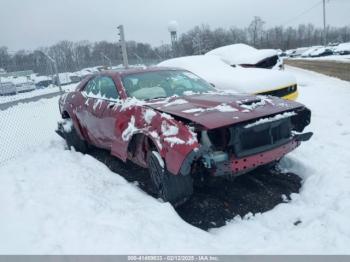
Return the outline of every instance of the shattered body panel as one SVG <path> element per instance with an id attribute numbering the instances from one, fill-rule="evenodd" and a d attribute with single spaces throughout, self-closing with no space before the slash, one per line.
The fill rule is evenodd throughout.
<path id="1" fill-rule="evenodd" d="M 156 149 L 165 161 L 166 169 L 174 175 L 188 175 L 200 170 L 205 170 L 214 175 L 238 174 L 259 166 L 279 159 L 299 145 L 302 140 L 292 132 L 302 132 L 305 126 L 309 124 L 310 118 L 310 111 L 299 103 L 269 96 L 246 96 L 230 95 L 218 92 L 212 92 L 173 97 L 154 99 L 147 101 L 138 100 L 128 96 L 122 82 L 122 77 L 129 74 L 166 70 L 177 70 L 166 68 L 153 68 L 149 69 L 136 69 L 119 72 L 115 71 L 106 71 L 94 76 L 90 76 L 83 80 L 75 91 L 64 94 L 59 101 L 60 112 L 63 118 L 71 118 L 79 136 L 89 144 L 109 150 L 111 154 L 124 161 L 130 160 L 143 167 L 147 168 L 147 151 Z M 86 96 L 84 89 L 87 85 L 93 79 L 101 76 L 111 78 L 119 95 L 118 99 L 106 99 L 99 97 Z M 257 136 L 265 137 L 260 141 L 249 142 L 250 137 L 239 136 L 235 134 L 244 134 L 246 130 Z M 256 122 L 263 121 L 263 125 Z M 277 135 L 268 135 L 269 132 Z"/>

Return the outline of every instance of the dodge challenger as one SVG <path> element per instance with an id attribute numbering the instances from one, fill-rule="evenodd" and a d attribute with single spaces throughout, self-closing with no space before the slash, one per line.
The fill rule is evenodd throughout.
<path id="1" fill-rule="evenodd" d="M 300 103 L 270 96 L 234 95 L 215 90 L 210 84 L 196 75 L 183 69 L 154 67 L 145 69 L 128 69 L 117 71 L 105 71 L 86 77 L 74 91 L 63 94 L 59 100 L 59 107 L 62 119 L 59 123 L 56 132 L 65 139 L 69 148 L 73 147 L 78 151 L 85 153 L 91 145 L 107 150 L 114 156 L 123 161 L 131 161 L 143 168 L 149 169 L 150 177 L 159 198 L 174 204 L 184 203 L 193 193 L 193 181 L 198 178 L 219 176 L 234 177 L 248 172 L 260 166 L 278 161 L 285 155 L 299 146 L 301 142 L 309 140 L 313 133 L 302 133 L 310 121 L 311 111 Z"/>

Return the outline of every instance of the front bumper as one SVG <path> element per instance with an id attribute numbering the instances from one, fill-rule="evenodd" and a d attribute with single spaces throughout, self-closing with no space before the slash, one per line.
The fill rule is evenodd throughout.
<path id="1" fill-rule="evenodd" d="M 266 151 L 251 155 L 239 158 L 234 156 L 228 157 L 229 156 L 225 153 L 222 154 L 227 156 L 225 160 L 222 155 L 219 161 L 216 160 L 220 158 L 214 158 L 210 159 L 210 156 L 203 156 L 204 164 L 209 171 L 211 175 L 215 176 L 232 175 L 239 175 L 247 172 L 258 167 L 281 159 L 285 155 L 292 151 L 299 146 L 301 142 L 306 141 L 310 139 L 313 133 L 305 133 L 303 134 L 295 135 L 290 141 L 282 145 L 272 149 Z M 223 161 L 220 160 L 224 159 Z"/>

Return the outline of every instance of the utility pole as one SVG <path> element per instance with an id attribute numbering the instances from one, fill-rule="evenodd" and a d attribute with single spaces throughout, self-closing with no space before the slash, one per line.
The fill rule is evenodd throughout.
<path id="1" fill-rule="evenodd" d="M 326 46 L 327 44 L 327 35 L 326 20 L 326 0 L 323 0 L 323 23 L 324 27 L 323 38 L 323 45 Z"/>
<path id="2" fill-rule="evenodd" d="M 123 25 L 119 25 L 118 27 L 120 39 L 120 45 L 122 53 L 123 60 L 123 64 L 125 68 L 129 68 L 128 59 L 127 53 L 126 46 L 125 38 L 124 29 Z"/>

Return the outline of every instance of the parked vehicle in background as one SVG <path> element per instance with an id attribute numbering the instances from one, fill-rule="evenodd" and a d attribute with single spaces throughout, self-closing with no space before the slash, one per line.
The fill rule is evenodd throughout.
<path id="1" fill-rule="evenodd" d="M 81 77 L 78 74 L 69 72 L 65 72 L 63 73 L 59 73 L 59 78 L 61 86 L 62 85 L 66 85 L 74 83 L 77 83 L 81 81 Z M 55 85 L 58 85 L 57 77 L 55 75 L 53 81 Z"/>
<path id="2" fill-rule="evenodd" d="M 182 68 L 191 71 L 215 86 L 218 89 L 232 92 L 250 94 L 254 94 L 271 95 L 288 99 L 295 100 L 298 95 L 297 85 L 295 77 L 287 72 L 276 70 L 270 70 L 258 68 L 253 68 L 231 67 L 217 56 L 211 55 L 200 55 L 198 56 L 189 56 L 170 59 L 159 63 L 158 66 L 173 67 Z"/>
<path id="3" fill-rule="evenodd" d="M 142 167 L 149 169 L 151 180 L 159 197 L 174 204 L 179 204 L 189 199 L 193 191 L 193 180 L 219 176 L 231 178 L 243 174 L 260 166 L 277 161 L 311 137 L 312 133 L 301 133 L 310 122 L 311 111 L 301 104 L 274 97 L 243 95 L 230 95 L 216 90 L 207 82 L 189 71 L 170 68 L 150 68 L 146 69 L 132 69 L 121 71 L 104 71 L 84 79 L 73 92 L 66 93 L 59 99 L 59 108 L 63 120 L 59 122 L 57 132 L 66 139 L 68 146 L 85 153 L 89 144 L 108 150 L 114 156 L 124 161 L 129 160 Z"/>
<path id="4" fill-rule="evenodd" d="M 17 93 L 16 88 L 16 86 L 11 82 L 6 82 L 0 81 L 0 95 L 13 95 Z"/>
<path id="5" fill-rule="evenodd" d="M 283 69 L 283 60 L 279 57 L 278 52 L 280 50 L 268 49 L 260 49 L 260 50 L 245 44 L 233 44 L 231 45 L 223 46 L 212 50 L 206 53 L 206 55 L 215 55 L 221 58 L 223 61 L 232 66 L 239 66 L 252 68 L 278 69 L 281 70 Z"/>
<path id="6" fill-rule="evenodd" d="M 20 93 L 32 91 L 36 89 L 35 84 L 33 80 L 31 80 L 29 76 L 10 76 L 2 79 L 5 79 L 5 82 L 10 82 L 14 84 L 16 89 L 16 93 Z"/>
<path id="7" fill-rule="evenodd" d="M 307 52 L 308 47 L 299 47 L 301 48 L 286 50 L 285 53 L 287 57 L 289 57 L 293 58 L 296 57 L 300 57 L 306 50 Z"/>
<path id="8" fill-rule="evenodd" d="M 332 47 L 332 49 L 335 54 L 344 55 L 350 55 L 350 42 L 346 42 L 348 43 L 342 43 L 336 46 Z"/>
<path id="9" fill-rule="evenodd" d="M 304 52 L 301 55 L 302 58 L 313 57 L 321 57 L 326 56 L 333 55 L 333 52 L 330 47 L 318 46 L 313 46 L 309 48 Z"/>
<path id="10" fill-rule="evenodd" d="M 18 83 L 17 82 L 16 87 L 17 93 L 21 93 L 28 92 L 32 91 L 36 89 L 35 83 L 31 81 L 26 81 L 28 82 Z"/>

